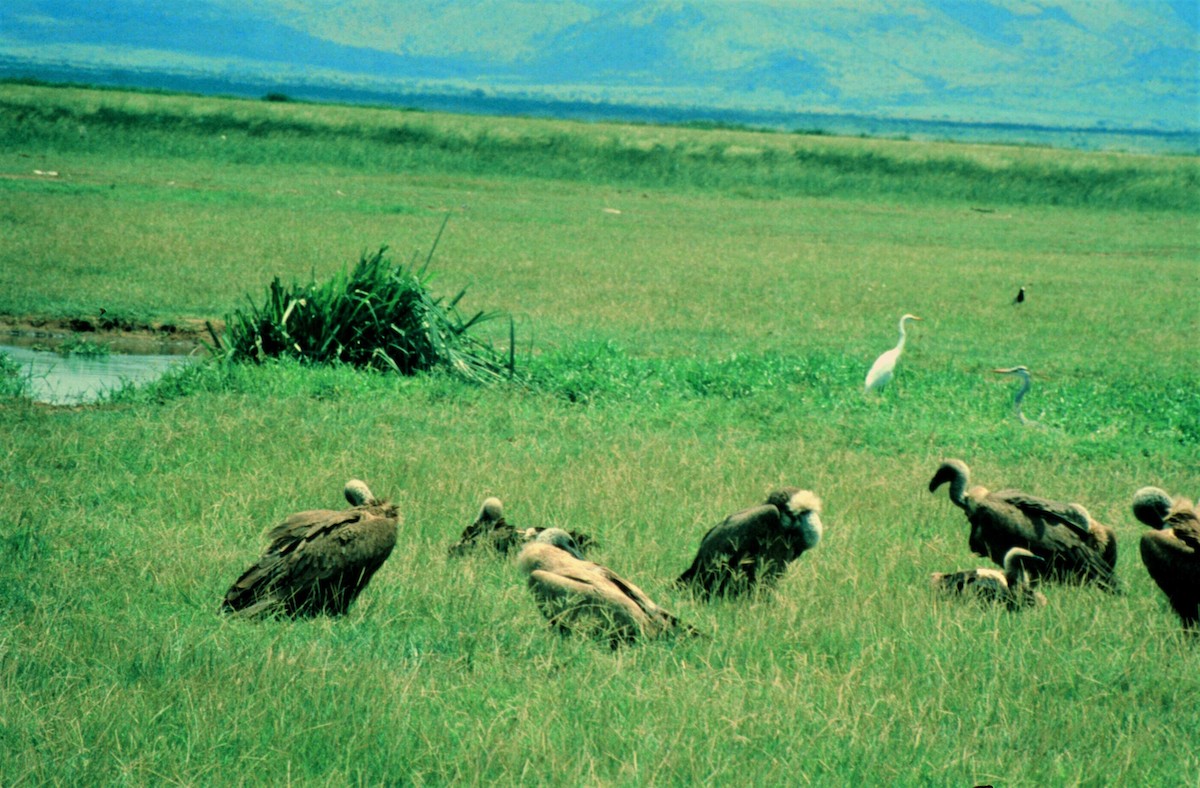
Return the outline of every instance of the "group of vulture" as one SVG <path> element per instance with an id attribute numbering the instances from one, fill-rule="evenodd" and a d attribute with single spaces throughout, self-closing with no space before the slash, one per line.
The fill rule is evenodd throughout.
<path id="1" fill-rule="evenodd" d="M 928 485 L 931 493 L 948 483 L 950 500 L 964 511 L 970 524 L 969 549 L 999 566 L 932 574 L 932 586 L 944 592 L 1015 610 L 1047 603 L 1039 587 L 1044 582 L 1085 583 L 1116 594 L 1121 590 L 1115 571 L 1117 548 L 1114 530 L 1094 520 L 1082 505 L 1048 500 L 1014 490 L 992 492 L 981 486 L 969 487 L 969 467 L 959 459 L 943 461 Z M 268 546 L 259 559 L 233 583 L 225 595 L 222 610 L 241 616 L 342 615 L 393 551 L 400 519 L 396 505 L 376 499 L 364 483 L 354 479 L 344 487 L 350 509 L 306 511 L 294 514 L 267 532 Z M 634 583 L 583 555 L 594 543 L 591 536 L 554 527 L 517 528 L 506 521 L 501 500 L 490 496 L 449 553 L 452 558 L 477 550 L 506 555 L 518 549 L 516 562 L 540 610 L 555 631 L 582 633 L 612 645 L 674 633 L 701 634 L 655 603 Z M 737 597 L 774 583 L 794 560 L 819 543 L 823 533 L 820 499 L 811 491 L 786 486 L 770 493 L 763 503 L 731 515 L 705 533 L 692 563 L 674 583 L 704 599 Z M 1154 486 L 1136 491 L 1131 509 L 1137 519 L 1151 528 L 1140 540 L 1142 561 L 1190 633 L 1200 633 L 1200 512 L 1189 500 L 1172 497 Z"/>

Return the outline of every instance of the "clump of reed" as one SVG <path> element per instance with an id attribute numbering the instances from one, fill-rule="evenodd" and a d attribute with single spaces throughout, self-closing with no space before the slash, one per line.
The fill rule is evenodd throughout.
<path id="1" fill-rule="evenodd" d="M 406 375 L 441 369 L 468 380 L 480 382 L 515 377 L 515 356 L 511 345 L 507 354 L 467 332 L 486 321 L 503 317 L 499 312 L 477 312 L 467 318 L 457 309 L 466 289 L 449 299 L 432 295 L 429 286 L 433 277 L 428 269 L 434 250 L 418 268 L 415 259 L 407 264 L 393 264 L 385 255 L 386 245 L 373 253 L 364 253 L 351 271 L 343 270 L 324 282 L 284 283 L 277 275 L 268 286 L 265 302 L 260 305 L 247 295 L 250 306 L 227 315 L 224 337 L 214 336 L 216 354 L 227 360 L 260 363 L 268 358 L 291 357 L 310 364 L 344 364 Z"/>
<path id="2" fill-rule="evenodd" d="M 28 389 L 28 378 L 21 365 L 4 352 L 0 352 L 0 398 L 25 396 Z"/>

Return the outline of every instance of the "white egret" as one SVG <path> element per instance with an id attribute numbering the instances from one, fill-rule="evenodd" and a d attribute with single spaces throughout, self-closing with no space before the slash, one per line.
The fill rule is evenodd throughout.
<path id="1" fill-rule="evenodd" d="M 880 355 L 872 365 L 866 377 L 865 384 L 865 392 L 879 391 L 883 389 L 893 376 L 895 367 L 905 344 L 906 337 L 905 322 L 911 320 L 921 321 L 921 318 L 911 314 L 904 314 L 899 321 L 899 341 L 894 348 Z"/>

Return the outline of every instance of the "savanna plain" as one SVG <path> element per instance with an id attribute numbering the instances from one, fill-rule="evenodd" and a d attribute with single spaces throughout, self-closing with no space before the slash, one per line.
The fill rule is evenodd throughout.
<path id="1" fill-rule="evenodd" d="M 468 291 L 460 306 L 512 315 L 518 376 L 483 386 L 439 371 L 410 377 L 287 361 L 199 364 L 91 407 L 56 408 L 0 398 L 0 780 L 3 784 L 795 784 L 1200 785 L 1200 641 L 1188 638 L 1140 562 L 1130 498 L 1143 485 L 1199 496 L 1200 160 L 1186 157 L 452 115 L 6 83 L 0 89 L 0 313 L 13 322 L 108 318 L 130 326 L 198 326 L 262 298 L 271 277 L 324 279 L 385 243 L 396 260 L 432 256 L 435 291 Z M 966 518 L 927 482 L 946 457 L 966 460 L 975 483 L 1079 502 L 1117 532 L 1122 596 L 1085 587 L 1046 586 L 1047 607 L 1015 614 L 933 595 L 929 573 L 987 564 L 968 550 Z M 263 530 L 296 510 L 341 507 L 341 484 L 358 476 L 404 512 L 396 550 L 343 619 L 244 621 L 217 612 L 224 589 L 261 551 Z M 482 554 L 450 559 L 446 551 L 489 494 L 503 498 L 511 522 L 586 530 L 600 541 L 592 554 L 708 637 L 655 640 L 617 649 L 550 631 L 510 560 Z M 768 591 L 708 604 L 672 587 L 708 527 L 784 484 L 813 489 L 824 501 L 825 538 Z M 863 378 L 874 357 L 895 344 L 901 314 L 918 314 L 894 380 L 879 396 L 863 396 Z M 1012 414 L 1013 381 L 990 370 L 1021 364 L 1035 377 L 1024 411 L 1047 428 L 1023 427 Z M 509 321 L 480 323 L 480 335 L 507 354 Z"/>

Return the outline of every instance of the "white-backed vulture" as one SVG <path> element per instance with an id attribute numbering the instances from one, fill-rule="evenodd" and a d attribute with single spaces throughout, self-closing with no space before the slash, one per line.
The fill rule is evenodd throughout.
<path id="1" fill-rule="evenodd" d="M 343 491 L 353 507 L 345 510 L 309 510 L 292 515 L 267 532 L 268 546 L 259 559 L 237 579 L 225 594 L 222 610 L 246 616 L 270 615 L 307 616 L 321 614 L 342 615 L 392 552 L 400 519 L 397 506 L 375 499 L 363 481 L 350 480 Z"/>
<path id="2" fill-rule="evenodd" d="M 1007 552 L 1014 547 L 1026 548 L 1045 561 L 1029 570 L 1034 577 L 1060 581 L 1093 583 L 1110 592 L 1119 592 L 1120 586 L 1115 573 L 1118 546 L 1112 529 L 1095 521 L 1081 505 L 1047 500 L 1015 490 L 989 491 L 980 485 L 968 488 L 969 468 L 962 460 L 951 459 L 942 463 L 929 483 L 931 493 L 949 481 L 949 499 L 965 512 L 970 524 L 969 549 L 1001 566 Z"/>
<path id="3" fill-rule="evenodd" d="M 528 585 L 541 612 L 559 633 L 576 632 L 607 641 L 612 648 L 642 638 L 655 638 L 681 627 L 690 634 L 698 634 L 651 600 L 640 588 L 601 565 L 585 560 L 568 532 L 558 528 L 547 528 L 521 550 L 517 561 L 519 569 L 528 577 Z"/>
<path id="4" fill-rule="evenodd" d="M 895 347 L 881 354 L 874 362 L 865 378 L 864 391 L 868 393 L 875 391 L 881 391 L 893 377 L 895 367 L 903 350 L 906 339 L 906 332 L 905 323 L 910 320 L 920 321 L 922 319 L 912 314 L 905 314 L 899 320 L 899 340 Z"/>
<path id="5" fill-rule="evenodd" d="M 811 491 L 788 487 L 771 492 L 765 503 L 730 515 L 703 536 L 697 554 L 690 567 L 677 578 L 676 585 L 691 588 L 704 598 L 745 594 L 758 583 L 771 584 L 786 570 L 789 564 L 820 541 L 824 528 L 820 518 L 821 500 Z"/>
<path id="6" fill-rule="evenodd" d="M 1045 606 L 1047 600 L 1042 593 L 1032 588 L 1029 567 L 1040 565 L 1044 561 L 1025 548 L 1013 547 L 1004 556 L 1003 571 L 989 567 L 946 573 L 932 573 L 931 580 L 933 587 L 949 594 L 968 596 L 985 603 L 1005 605 L 1009 610 L 1018 610 L 1029 607 Z"/>
<path id="7" fill-rule="evenodd" d="M 1172 607 L 1179 616 L 1186 631 L 1200 635 L 1200 514 L 1190 501 L 1182 498 L 1172 498 L 1160 488 L 1146 486 L 1135 493 L 1132 507 L 1135 518 L 1154 529 L 1142 534 L 1140 541 L 1141 557 L 1150 575 L 1166 596 Z"/>
<path id="8" fill-rule="evenodd" d="M 475 520 L 465 528 L 458 542 L 449 548 L 449 555 L 460 556 L 477 547 L 489 548 L 506 555 L 515 547 L 529 542 L 546 529 L 542 527 L 516 528 L 505 520 L 502 501 L 496 497 L 488 497 L 483 503 Z M 595 542 L 589 535 L 572 531 L 568 531 L 579 549 L 584 550 L 594 546 Z"/>

